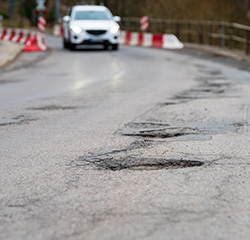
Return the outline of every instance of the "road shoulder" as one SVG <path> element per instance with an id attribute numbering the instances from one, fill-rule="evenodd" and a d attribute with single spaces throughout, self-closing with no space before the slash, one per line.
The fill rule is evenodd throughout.
<path id="1" fill-rule="evenodd" d="M 232 50 L 224 48 L 214 47 L 216 46 L 203 45 L 197 44 L 185 43 L 184 45 L 185 49 L 192 50 L 200 51 L 201 52 L 214 56 L 227 58 L 238 61 L 242 61 L 250 63 L 250 58 L 249 54 L 248 56 L 242 51 Z"/>
<path id="2" fill-rule="evenodd" d="M 0 41 L 0 69 L 4 67 L 8 64 L 16 59 L 16 57 L 18 57 L 21 52 L 23 48 L 21 45 L 6 41 Z"/>

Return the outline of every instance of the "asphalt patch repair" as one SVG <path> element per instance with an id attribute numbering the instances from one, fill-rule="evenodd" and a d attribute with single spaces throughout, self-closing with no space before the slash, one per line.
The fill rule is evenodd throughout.
<path id="1" fill-rule="evenodd" d="M 201 161 L 195 161 L 180 159 L 175 159 L 153 158 L 141 158 L 129 156 L 121 157 L 113 158 L 115 157 L 101 156 L 94 156 L 92 157 L 81 157 L 79 160 L 79 164 L 75 164 L 78 166 L 85 166 L 87 165 L 92 167 L 97 170 L 102 170 L 119 171 L 123 170 L 144 171 L 160 170 L 164 169 L 168 170 L 169 169 L 177 169 L 181 168 L 200 167 L 205 163 Z"/>

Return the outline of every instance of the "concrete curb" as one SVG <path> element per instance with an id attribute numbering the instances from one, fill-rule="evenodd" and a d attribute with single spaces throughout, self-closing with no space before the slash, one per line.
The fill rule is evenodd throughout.
<path id="1" fill-rule="evenodd" d="M 239 51 L 233 50 L 229 50 L 223 49 L 216 47 L 206 45 L 192 44 L 188 43 L 184 43 L 184 48 L 193 50 L 197 50 L 201 52 L 204 52 L 211 55 L 228 58 L 238 61 L 242 61 L 249 62 L 250 64 L 250 56 L 245 55 L 244 53 Z"/>
<path id="2" fill-rule="evenodd" d="M 22 52 L 23 46 L 21 45 L 6 41 L 0 41 L 0 68 L 4 67 L 5 66 L 11 62 Z"/>

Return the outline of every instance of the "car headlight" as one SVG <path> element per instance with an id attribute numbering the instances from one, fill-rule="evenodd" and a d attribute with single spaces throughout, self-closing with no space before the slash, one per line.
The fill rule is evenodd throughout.
<path id="1" fill-rule="evenodd" d="M 114 25 L 113 27 L 112 25 L 112 29 L 111 27 L 110 32 L 114 34 L 118 32 L 119 30 L 119 26 Z"/>
<path id="2" fill-rule="evenodd" d="M 70 28 L 75 34 L 78 34 L 82 32 L 82 30 L 79 26 L 75 25 L 71 25 Z"/>

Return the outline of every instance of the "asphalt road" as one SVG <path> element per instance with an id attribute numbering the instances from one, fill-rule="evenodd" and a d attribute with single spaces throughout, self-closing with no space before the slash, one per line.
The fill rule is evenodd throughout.
<path id="1" fill-rule="evenodd" d="M 185 50 L 176 52 L 157 49 L 122 47 L 119 51 L 87 50 L 70 51 L 62 50 L 60 38 L 47 37 L 47 41 L 53 50 L 47 53 L 22 54 L 17 61 L 0 72 L 0 239 L 23 239 L 27 240 L 60 239 L 158 239 L 185 240 L 206 239 L 250 239 L 250 139 L 249 134 L 250 72 L 247 64 L 232 61 Z"/>

